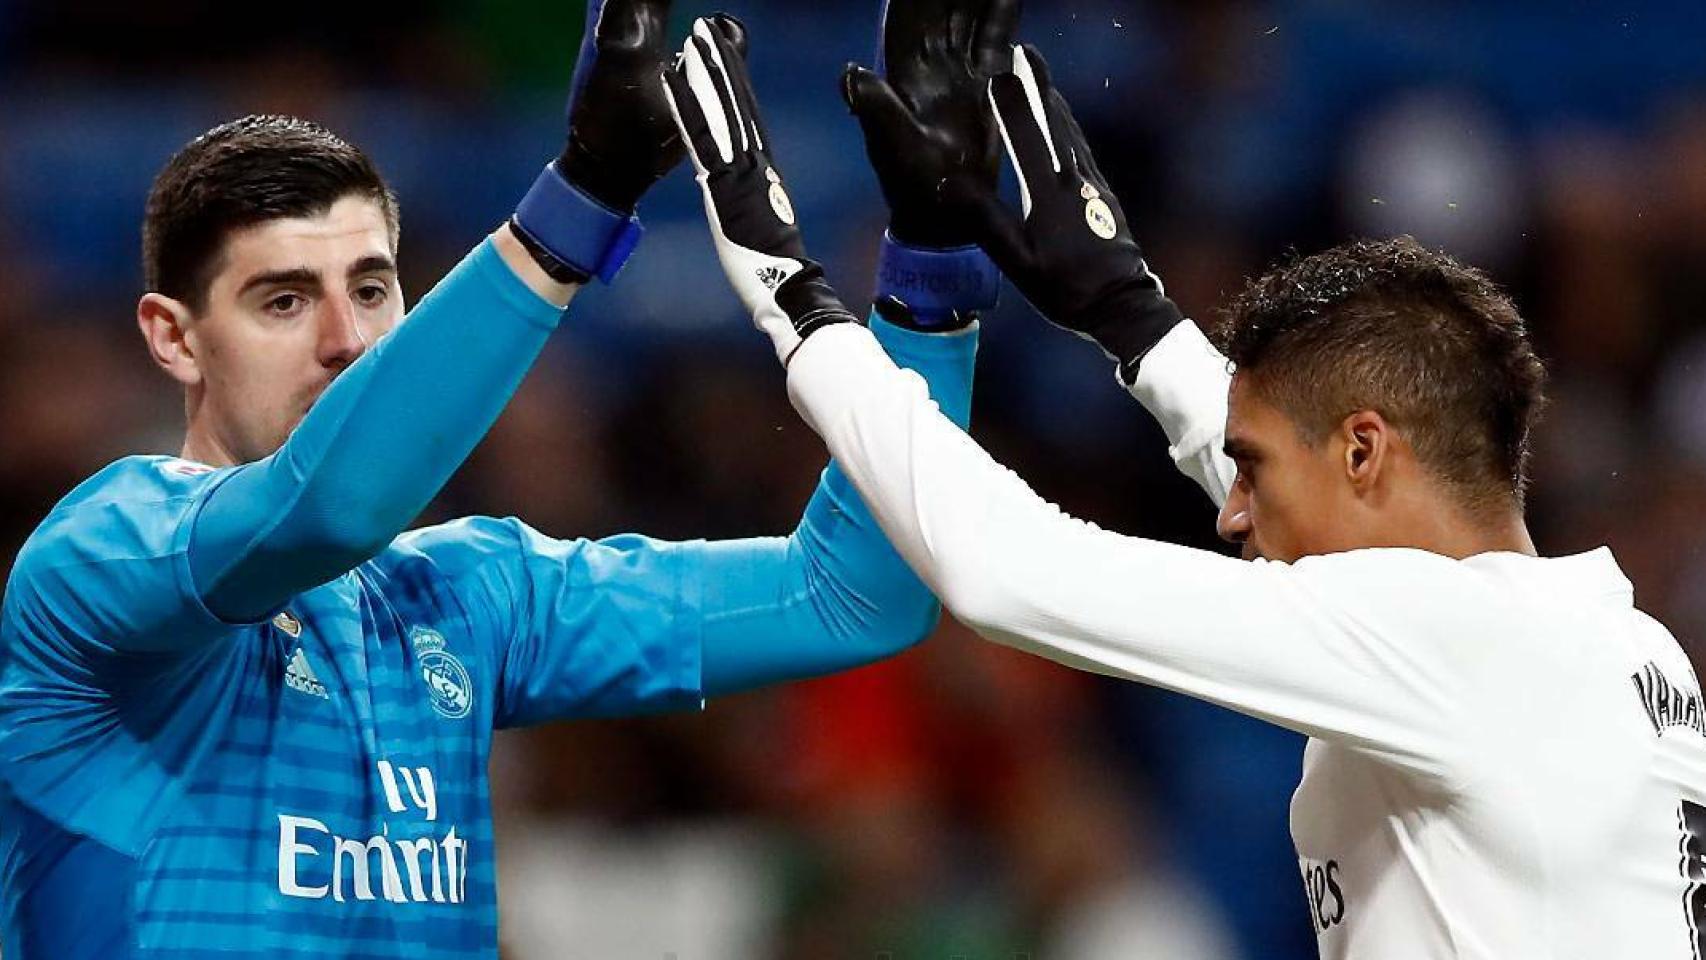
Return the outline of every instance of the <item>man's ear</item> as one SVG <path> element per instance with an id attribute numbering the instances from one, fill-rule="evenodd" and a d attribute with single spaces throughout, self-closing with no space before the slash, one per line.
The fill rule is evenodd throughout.
<path id="1" fill-rule="evenodd" d="M 1390 424 L 1376 411 L 1362 410 L 1348 415 L 1341 424 L 1341 437 L 1344 442 L 1344 467 L 1348 481 L 1359 491 L 1373 490 L 1384 472 L 1390 469 L 1396 437 Z"/>
<path id="2" fill-rule="evenodd" d="M 199 384 L 203 378 L 199 358 L 186 332 L 193 313 L 183 302 L 152 291 L 142 296 L 137 305 L 137 322 L 154 362 L 185 387 Z"/>

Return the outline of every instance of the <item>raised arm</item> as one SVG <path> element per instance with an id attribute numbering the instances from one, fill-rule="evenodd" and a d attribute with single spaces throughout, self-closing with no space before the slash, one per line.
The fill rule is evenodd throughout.
<path id="1" fill-rule="evenodd" d="M 711 697 L 779 681 L 819 675 L 872 662 L 907 649 L 931 633 L 940 612 L 935 598 L 895 551 L 841 467 L 832 460 L 807 507 L 798 530 L 792 536 L 707 543 L 703 571 L 705 602 L 703 613 L 704 693 Z M 893 362 L 922 376 L 932 400 L 957 429 L 968 425 L 977 331 L 973 328 L 950 334 L 925 334 L 899 328 L 873 316 L 868 326 Z"/>
<path id="2" fill-rule="evenodd" d="M 834 463 L 826 471 L 792 535 L 717 541 L 666 542 L 628 534 L 599 541 L 553 539 L 513 519 L 471 518 L 406 534 L 382 562 L 404 564 L 425 561 L 450 583 L 465 618 L 483 625 L 473 636 L 496 645 L 489 659 L 497 665 L 492 721 L 498 726 L 695 707 L 705 698 L 861 665 L 900 652 L 929 634 L 940 611 L 936 601 L 890 545 L 845 475 Z M 943 336 L 904 331 L 875 318 L 871 325 L 894 361 L 916 371 L 941 400 L 941 408 L 962 427 L 969 408 L 975 331 Z"/>
<path id="3" fill-rule="evenodd" d="M 1410 649 L 1405 626 L 1440 616 L 1411 583 L 1451 568 L 1450 561 L 1414 551 L 1380 551 L 1374 557 L 1324 558 L 1293 567 L 1265 562 L 1247 563 L 1208 552 L 1115 535 L 1065 515 L 988 457 L 965 432 L 943 417 L 915 374 L 898 369 L 859 324 L 786 309 L 786 282 L 773 300 L 748 287 L 749 306 L 789 367 L 789 390 L 798 409 L 825 440 L 902 556 L 958 617 L 985 636 L 1075 666 L 1180 690 L 1311 734 L 1339 738 L 1423 774 L 1445 776 L 1460 711 L 1454 710 L 1452 678 L 1479 642 L 1465 631 L 1429 631 L 1452 639 L 1450 648 Z M 749 222 L 753 176 L 780 184 L 768 153 L 755 158 L 727 148 L 741 123 L 756 124 L 757 108 L 741 61 L 706 24 L 708 54 L 690 48 L 671 92 L 704 186 L 709 215 L 727 266 L 763 237 L 732 235 L 718 224 Z M 1002 101 L 1026 93 L 1010 73 L 991 81 Z M 769 255 L 804 260 L 796 231 L 793 247 Z M 730 266 L 730 279 L 741 291 L 745 276 Z M 765 142 L 760 127 L 747 140 Z"/>
<path id="4" fill-rule="evenodd" d="M 979 314 L 995 306 L 1000 275 L 978 247 L 970 224 L 940 203 L 938 186 L 949 177 L 995 182 L 1000 149 L 981 96 L 990 64 L 1005 60 L 1017 16 L 1017 0 L 908 0 L 884 6 L 876 72 L 850 65 L 843 74 L 842 95 L 867 132 L 868 150 L 891 215 L 881 243 L 870 329 L 897 364 L 921 374 L 946 417 L 966 428 Z M 795 534 L 783 542 L 751 540 L 709 545 L 708 560 L 724 563 L 719 573 L 707 567 L 706 584 L 717 595 L 706 611 L 704 680 L 707 696 L 854 666 L 901 650 L 925 636 L 935 622 L 940 607 L 888 543 L 841 468 L 832 461 Z M 950 20 L 964 28 L 948 42 Z"/>
<path id="5" fill-rule="evenodd" d="M 232 622 L 264 618 L 295 593 L 334 578 L 380 551 L 424 508 L 492 424 L 539 353 L 574 292 L 594 275 L 609 281 L 639 238 L 636 201 L 683 156 L 678 138 L 653 78 L 662 64 L 668 0 L 612 0 L 589 3 L 588 24 L 570 96 L 568 134 L 562 155 L 544 170 L 511 219 L 432 291 L 401 324 L 333 383 L 277 454 L 236 470 L 207 496 L 190 539 L 190 565 L 203 602 L 217 615 Z"/>
<path id="6" fill-rule="evenodd" d="M 842 463 L 898 550 L 957 618 L 985 637 L 1078 668 L 1170 688 L 1306 733 L 1355 745 L 1422 774 L 1443 775 L 1459 717 L 1456 700 L 1487 643 L 1474 629 L 1417 629 L 1453 615 L 1416 585 L 1455 575 L 1452 561 L 1417 551 L 1366 551 L 1287 564 L 1241 561 L 1209 552 L 1110 533 L 1061 512 L 939 415 L 914 376 L 893 366 L 857 326 L 818 330 L 793 354 L 788 385 L 796 406 Z M 1479 598 L 1463 583 L 1458 601 L 1470 606 Z"/>
<path id="7" fill-rule="evenodd" d="M 868 72 L 849 71 L 848 89 L 871 92 L 849 98 L 865 129 L 868 153 L 885 184 L 896 176 L 883 171 L 932 155 L 926 145 L 946 139 L 962 140 L 961 155 L 976 155 L 964 130 L 988 128 L 991 150 L 998 134 L 1020 188 L 1021 209 L 1013 212 L 1001 198 L 995 175 L 942 175 L 935 180 L 935 221 L 953 224 L 982 247 L 1031 304 L 1053 324 L 1097 344 L 1116 364 L 1116 378 L 1163 426 L 1175 464 L 1221 505 L 1236 471 L 1220 451 L 1230 366 L 1170 299 L 1160 278 L 1149 266 L 1083 134 L 1053 88 L 1040 58 L 1015 51 L 1009 41 L 1017 6 L 1009 0 L 889 0 L 888 17 L 920 24 L 917 29 L 931 38 L 926 51 L 951 45 L 953 19 L 935 8 L 950 6 L 963 21 L 1005 23 L 1004 39 L 997 50 L 979 46 L 974 97 L 927 96 L 916 114 L 903 111 Z M 1046 122 L 1043 111 L 1056 107 L 1063 120 L 1055 130 Z M 985 81 L 997 72 L 1011 75 L 995 87 Z M 925 91 L 961 88 L 938 83 Z"/>
<path id="8" fill-rule="evenodd" d="M 236 623 L 264 619 L 294 594 L 334 578 L 378 552 L 422 510 L 496 418 L 555 327 L 567 297 L 552 304 L 524 283 L 500 255 L 495 238 L 477 249 L 420 302 L 404 322 L 334 381 L 276 454 L 234 470 L 208 493 L 195 519 L 188 552 L 193 579 L 206 606 L 220 618 Z"/>
<path id="9" fill-rule="evenodd" d="M 1225 360 L 1180 313 L 1142 257 L 1115 199 L 1075 125 L 1055 152 L 1031 157 L 1014 151 L 1013 125 L 1037 126 L 1031 110 L 999 123 L 987 94 L 989 78 L 1012 70 L 1019 0 L 885 0 L 877 71 L 850 64 L 843 76 L 843 96 L 861 124 L 867 153 L 893 214 L 879 257 L 878 308 L 890 316 L 906 311 L 934 323 L 958 310 L 993 308 L 1000 281 L 996 264 L 1050 322 L 1094 341 L 1118 361 L 1117 378 L 1162 426 L 1175 464 L 1221 505 L 1236 471 L 1221 452 L 1230 371 Z M 1022 216 L 1009 212 L 1000 201 L 998 175 L 1003 146 L 1024 192 Z M 1081 158 L 1095 195 L 1061 192 L 1059 157 Z"/>
<path id="10" fill-rule="evenodd" d="M 890 545 L 840 467 L 832 462 L 791 536 L 675 544 L 632 535 L 594 542 L 554 540 L 516 522 L 474 518 L 405 537 L 403 555 L 423 554 L 471 600 L 471 615 L 493 621 L 482 633 L 499 639 L 494 722 L 503 727 L 577 716 L 622 714 L 697 705 L 700 699 L 857 666 L 891 655 L 923 639 L 935 624 L 940 606 Z M 695 156 L 701 179 L 713 179 L 740 202 L 712 212 L 720 256 L 745 284 L 742 296 L 762 298 L 772 314 L 790 325 L 853 321 L 803 251 L 789 198 L 769 159 L 756 113 L 723 112 L 719 104 L 717 134 L 696 111 Z M 872 314 L 869 327 L 893 361 L 917 372 L 946 416 L 962 429 L 967 424 L 977 337 L 974 303 L 940 310 L 896 302 L 898 325 Z M 671 89 L 683 96 L 710 79 L 708 63 L 741 63 L 745 31 L 730 17 L 697 22 Z M 722 168 L 724 152 L 739 159 L 739 174 Z"/>

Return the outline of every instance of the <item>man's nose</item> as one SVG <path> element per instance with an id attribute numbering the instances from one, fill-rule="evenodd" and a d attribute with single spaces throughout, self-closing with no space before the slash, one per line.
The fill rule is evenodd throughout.
<path id="1" fill-rule="evenodd" d="M 1229 494 L 1217 517 L 1216 526 L 1217 533 L 1222 539 L 1235 544 L 1243 544 L 1249 539 L 1252 528 L 1250 517 L 1248 496 L 1236 484 Z"/>
<path id="2" fill-rule="evenodd" d="M 347 301 L 337 298 L 329 298 L 320 314 L 317 349 L 318 359 L 322 366 L 333 369 L 341 369 L 351 364 L 365 352 L 368 343 L 361 330 L 354 306 Z"/>

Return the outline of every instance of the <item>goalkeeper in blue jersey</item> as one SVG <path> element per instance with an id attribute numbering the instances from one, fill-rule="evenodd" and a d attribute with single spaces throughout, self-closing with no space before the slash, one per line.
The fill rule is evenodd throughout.
<path id="1" fill-rule="evenodd" d="M 215 128 L 177 153 L 155 181 L 143 226 L 147 288 L 136 313 L 153 360 L 184 388 L 188 426 L 181 457 L 131 456 L 101 470 L 54 507 L 17 557 L 0 618 L 0 945 L 8 960 L 237 957 L 493 958 L 497 926 L 486 764 L 493 729 L 558 719 L 698 707 L 706 697 L 869 663 L 921 640 L 939 608 L 890 547 L 837 467 L 829 467 L 791 537 L 673 544 L 630 535 L 594 542 L 552 539 L 513 519 L 472 518 L 403 533 L 493 422 L 583 282 L 611 278 L 638 238 L 637 201 L 684 153 L 660 86 L 668 0 L 594 0 L 571 97 L 567 143 L 514 213 L 404 318 L 396 267 L 397 205 L 366 157 L 321 127 L 285 117 L 250 117 Z M 968 413 L 976 311 L 994 291 L 987 269 L 926 249 L 912 267 L 971 271 L 948 289 L 902 292 L 871 325 L 897 358 L 922 374 L 962 425 Z M 814 297 L 814 267 L 775 291 L 780 299 Z M 900 249 L 894 276 L 913 276 Z"/>

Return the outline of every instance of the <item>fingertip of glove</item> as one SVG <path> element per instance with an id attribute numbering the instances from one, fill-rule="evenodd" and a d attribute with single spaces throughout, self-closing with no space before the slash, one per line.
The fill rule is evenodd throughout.
<path id="1" fill-rule="evenodd" d="M 708 18 L 716 32 L 739 54 L 744 58 L 747 52 L 748 36 L 744 23 L 732 14 L 719 11 Z"/>
<path id="2" fill-rule="evenodd" d="M 865 68 L 855 62 L 850 61 L 845 64 L 841 77 L 840 92 L 843 100 L 850 111 L 856 114 L 858 110 L 858 99 L 862 95 L 861 88 L 865 82 L 864 76 L 869 73 Z"/>
<path id="3" fill-rule="evenodd" d="M 854 104 L 852 87 L 855 65 L 849 61 L 844 67 L 838 87 L 841 98 L 850 111 L 854 112 Z"/>
<path id="4" fill-rule="evenodd" d="M 1030 43 L 1023 43 L 1014 46 L 1015 58 L 1015 68 L 1019 68 L 1019 61 L 1021 57 L 1028 62 L 1028 67 L 1036 79 L 1040 87 L 1047 88 L 1052 86 L 1051 76 L 1046 60 L 1036 46 Z"/>

